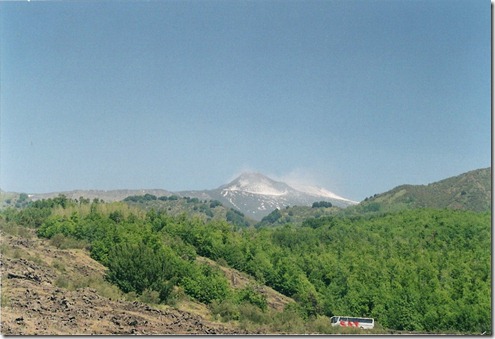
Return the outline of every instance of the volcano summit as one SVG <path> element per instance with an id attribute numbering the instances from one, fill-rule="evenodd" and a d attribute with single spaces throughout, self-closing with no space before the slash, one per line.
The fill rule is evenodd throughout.
<path id="1" fill-rule="evenodd" d="M 281 209 L 287 206 L 311 206 L 314 201 L 326 201 L 331 202 L 334 206 L 345 207 L 358 203 L 342 197 L 320 187 L 298 185 L 295 187 L 283 182 L 276 181 L 260 173 L 248 172 L 250 173 L 244 173 L 229 183 L 212 190 L 179 192 L 183 196 L 197 197 L 201 199 L 210 199 L 219 200 L 225 206 L 234 208 L 242 212 L 246 215 L 254 219 L 259 220 L 271 212 L 276 209 Z"/>

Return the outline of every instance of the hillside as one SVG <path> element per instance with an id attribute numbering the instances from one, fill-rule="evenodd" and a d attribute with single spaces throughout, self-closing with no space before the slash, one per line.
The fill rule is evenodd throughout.
<path id="1" fill-rule="evenodd" d="M 104 280 L 105 269 L 102 265 L 90 258 L 83 249 L 61 249 L 52 245 L 46 240 L 37 239 L 30 229 L 17 229 L 16 234 L 7 235 L 2 224 L 2 264 L 1 268 L 2 282 L 2 335 L 43 335 L 134 334 L 179 334 L 248 333 L 242 330 L 207 320 L 194 313 L 170 307 L 154 307 L 138 301 L 128 300 L 116 287 L 111 285 Z"/>
<path id="2" fill-rule="evenodd" d="M 345 213 L 387 212 L 405 209 L 422 208 L 448 209 L 478 211 L 490 211 L 491 207 L 491 168 L 484 168 L 465 173 L 426 185 L 401 185 L 389 191 L 367 198 L 359 204 L 348 209 Z"/>
<path id="3" fill-rule="evenodd" d="M 335 206 L 329 207 L 319 207 L 317 208 L 305 206 L 291 206 L 279 210 L 275 210 L 256 224 L 256 227 L 277 226 L 286 224 L 299 225 L 309 222 L 313 219 L 323 218 L 336 215 L 344 209 Z"/>
<path id="4" fill-rule="evenodd" d="M 0 221 L 2 241 L 1 249 L 2 259 L 1 271 L 2 283 L 2 335 L 30 335 L 147 334 L 246 334 L 264 333 L 254 329 L 239 328 L 239 324 L 222 322 L 215 320 L 216 316 L 204 305 L 185 298 L 178 300 L 175 307 L 144 303 L 132 295 L 125 295 L 114 286 L 105 281 L 106 268 L 91 258 L 86 250 L 79 248 L 73 248 L 67 243 L 59 243 L 37 238 L 33 229 L 6 224 L 4 220 Z M 220 268 L 231 283 L 232 288 L 242 289 L 255 284 L 254 280 L 245 274 L 231 268 L 223 267 L 208 259 L 198 257 L 198 260 Z M 258 286 L 259 290 L 266 297 L 268 308 L 274 312 L 282 312 L 285 306 L 295 301 L 265 286 Z"/>
<path id="5" fill-rule="evenodd" d="M 199 200 L 198 198 L 184 197 L 180 197 L 176 195 L 158 197 L 148 194 L 146 195 L 140 195 L 128 196 L 123 201 L 131 205 L 139 207 L 148 210 L 153 209 L 157 211 L 162 211 L 172 216 L 176 216 L 184 214 L 189 217 L 195 217 L 204 221 L 215 220 L 225 220 L 238 227 L 246 227 L 256 224 L 255 220 L 247 217 L 241 212 L 233 208 L 227 208 L 217 200 Z"/>
<path id="6" fill-rule="evenodd" d="M 330 216 L 345 215 L 343 216 L 372 214 L 420 208 L 467 210 L 478 212 L 491 211 L 491 168 L 485 168 L 471 171 L 463 174 L 426 185 L 401 185 L 389 191 L 369 197 L 356 205 L 345 208 L 332 207 L 328 208 L 313 208 L 305 206 L 293 206 L 274 211 L 262 219 L 256 226 L 275 226 L 290 223 L 296 225 L 324 222 L 312 220 Z"/>

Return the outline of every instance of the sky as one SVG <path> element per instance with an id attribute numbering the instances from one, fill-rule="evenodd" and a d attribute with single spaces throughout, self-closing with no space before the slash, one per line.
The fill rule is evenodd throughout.
<path id="1" fill-rule="evenodd" d="M 317 185 L 356 202 L 403 184 L 426 184 L 476 169 L 491 166 L 491 72 L 490 1 L 465 0 L 313 0 L 95 1 L 34 1 L 0 2 L 0 188 L 5 191 L 37 193 L 87 189 L 127 189 L 160 188 L 172 191 L 218 188 L 244 171 L 258 171 L 275 179 Z"/>

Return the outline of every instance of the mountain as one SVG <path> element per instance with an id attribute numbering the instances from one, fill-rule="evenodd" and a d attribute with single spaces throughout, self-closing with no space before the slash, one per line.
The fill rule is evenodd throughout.
<path id="1" fill-rule="evenodd" d="M 249 217 L 259 221 L 276 209 L 282 209 L 288 206 L 310 206 L 317 201 L 327 201 L 338 207 L 345 207 L 357 204 L 357 202 L 341 197 L 333 193 L 321 188 L 309 186 L 298 186 L 297 189 L 285 183 L 274 180 L 260 173 L 244 173 L 231 182 L 218 188 L 213 190 L 197 191 L 189 191 L 179 192 L 180 195 L 220 201 L 225 206 L 234 208 L 240 211 Z"/>
<path id="2" fill-rule="evenodd" d="M 296 185 L 291 185 L 271 179 L 259 173 L 244 173 L 230 183 L 211 190 L 173 192 L 156 189 L 128 190 L 80 190 L 29 195 L 30 200 L 36 200 L 55 197 L 61 193 L 72 199 L 77 199 L 82 196 L 91 199 L 98 198 L 108 202 L 122 200 L 128 196 L 149 194 L 159 197 L 176 195 L 180 197 L 196 198 L 202 201 L 218 200 L 228 209 L 232 208 L 241 212 L 247 217 L 259 221 L 276 209 L 282 210 L 289 206 L 310 206 L 317 201 L 327 201 L 332 203 L 334 207 L 347 207 L 343 213 L 348 214 L 356 214 L 372 212 L 383 212 L 425 207 L 432 208 L 446 208 L 477 211 L 487 211 L 491 209 L 491 167 L 468 172 L 463 174 L 426 185 L 401 185 L 389 191 L 369 197 L 360 203 L 344 198 L 322 188 L 310 186 Z M 23 203 L 18 199 L 19 194 L 10 193 L 1 191 L 0 202 L 2 207 Z M 311 210 L 307 209 L 300 213 L 307 215 L 333 214 L 334 210 Z M 293 210 L 286 213 L 287 217 L 280 220 L 296 220 L 300 211 Z M 290 219 L 287 213 L 291 212 Z"/>
<path id="3" fill-rule="evenodd" d="M 445 208 L 463 210 L 480 211 L 490 211 L 491 207 L 492 188 L 491 181 L 491 168 L 485 168 L 467 172 L 459 175 L 426 185 L 401 185 L 389 191 L 367 198 L 358 205 L 353 207 L 344 213 L 363 212 L 384 212 L 416 208 L 428 208 L 441 209 Z"/>
<path id="4" fill-rule="evenodd" d="M 325 189 L 319 187 L 299 185 L 293 186 L 283 182 L 276 181 L 260 173 L 243 173 L 238 178 L 227 184 L 211 190 L 198 190 L 174 192 L 160 189 L 120 190 L 78 190 L 37 194 L 29 194 L 30 201 L 52 198 L 62 194 L 71 199 L 78 199 L 82 197 L 92 200 L 96 198 L 104 200 L 105 202 L 120 201 L 130 196 L 139 196 L 150 195 L 156 197 L 168 197 L 172 196 L 196 198 L 201 202 L 217 200 L 228 209 L 235 209 L 249 218 L 259 221 L 276 209 L 281 209 L 290 206 L 310 206 L 317 201 L 324 201 L 331 202 L 334 206 L 343 208 L 357 204 L 357 202 L 341 197 Z M 16 203 L 12 198 L 10 204 Z M 7 196 L 3 192 L 1 196 Z"/>

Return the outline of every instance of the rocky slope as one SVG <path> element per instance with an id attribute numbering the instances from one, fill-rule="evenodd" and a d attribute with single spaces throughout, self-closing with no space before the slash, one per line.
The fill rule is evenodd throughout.
<path id="1" fill-rule="evenodd" d="M 171 307 L 154 307 L 138 302 L 125 301 L 112 295 L 118 296 L 118 292 L 112 290 L 112 286 L 103 282 L 104 267 L 84 254 L 83 250 L 62 250 L 49 245 L 47 241 L 39 239 L 32 235 L 28 237 L 2 233 L 2 260 L 0 265 L 2 280 L 2 306 L 1 333 L 5 335 L 51 335 L 128 334 L 239 334 L 247 332 L 227 325 L 211 322 L 196 314 Z M 65 279 L 72 279 L 68 284 Z M 77 288 L 77 283 L 84 287 Z"/>

